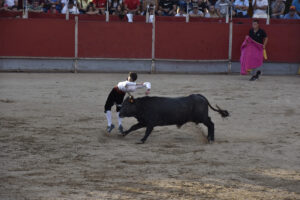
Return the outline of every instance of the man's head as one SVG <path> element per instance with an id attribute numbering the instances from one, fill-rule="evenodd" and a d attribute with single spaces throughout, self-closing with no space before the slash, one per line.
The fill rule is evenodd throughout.
<path id="1" fill-rule="evenodd" d="M 39 5 L 39 1 L 34 1 L 33 3 L 33 7 L 38 7 Z"/>
<path id="2" fill-rule="evenodd" d="M 215 12 L 215 6 L 214 5 L 210 5 L 209 8 L 209 10 L 211 13 Z"/>
<path id="3" fill-rule="evenodd" d="M 259 27 L 259 21 L 255 19 L 255 20 L 252 21 L 252 28 L 254 29 L 258 29 Z"/>
<path id="4" fill-rule="evenodd" d="M 296 12 L 296 7 L 294 6 L 290 6 L 289 11 L 290 16 L 294 16 L 294 15 Z"/>
<path id="5" fill-rule="evenodd" d="M 56 5 L 52 4 L 54 5 L 51 5 L 50 10 L 51 13 L 56 13 Z"/>
<path id="6" fill-rule="evenodd" d="M 72 9 L 74 5 L 74 2 L 71 0 L 70 0 L 68 6 L 69 9 Z"/>
<path id="7" fill-rule="evenodd" d="M 193 14 L 198 14 L 198 6 L 197 5 L 193 5 L 193 11 L 192 9 Z"/>
<path id="8" fill-rule="evenodd" d="M 128 77 L 128 79 L 127 80 L 131 82 L 135 82 L 136 81 L 138 76 L 137 77 L 137 73 L 133 72 L 129 72 Z"/>
<path id="9" fill-rule="evenodd" d="M 119 115 L 119 116 L 123 118 L 124 117 L 133 117 L 137 114 L 137 110 L 136 101 L 133 96 L 129 96 L 123 101 L 122 105 Z"/>

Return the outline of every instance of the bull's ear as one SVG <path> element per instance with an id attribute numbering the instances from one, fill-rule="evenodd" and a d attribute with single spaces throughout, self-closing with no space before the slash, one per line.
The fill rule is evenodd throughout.
<path id="1" fill-rule="evenodd" d="M 133 96 L 129 96 L 129 101 L 130 103 L 134 103 L 134 97 Z"/>

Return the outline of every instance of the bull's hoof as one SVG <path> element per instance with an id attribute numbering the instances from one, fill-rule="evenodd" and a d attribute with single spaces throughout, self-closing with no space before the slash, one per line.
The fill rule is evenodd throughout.
<path id="1" fill-rule="evenodd" d="M 208 140 L 208 144 L 213 144 L 215 142 L 212 140 Z"/>
<path id="2" fill-rule="evenodd" d="M 124 132 L 121 134 L 124 138 L 128 133 L 127 132 Z"/>
<path id="3" fill-rule="evenodd" d="M 208 144 L 213 144 L 214 140 L 213 140 L 209 137 L 207 137 Z"/>
<path id="4" fill-rule="evenodd" d="M 142 140 L 139 141 L 135 143 L 138 144 L 144 144 L 146 142 Z"/>

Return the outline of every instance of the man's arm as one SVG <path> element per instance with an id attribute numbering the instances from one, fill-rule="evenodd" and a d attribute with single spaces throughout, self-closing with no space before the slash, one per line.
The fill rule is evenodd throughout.
<path id="1" fill-rule="evenodd" d="M 264 40 L 263 46 L 264 50 L 266 46 L 268 41 L 268 37 L 267 36 Z"/>

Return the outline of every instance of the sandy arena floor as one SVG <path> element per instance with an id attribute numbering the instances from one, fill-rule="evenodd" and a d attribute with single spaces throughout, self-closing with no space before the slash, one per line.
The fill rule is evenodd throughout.
<path id="1" fill-rule="evenodd" d="M 134 132 L 125 138 L 118 136 L 116 129 L 109 135 L 105 134 L 106 122 L 103 109 L 107 94 L 116 83 L 126 78 L 126 74 L 52 74 L 0 73 L 0 200 L 34 199 L 111 199 L 115 200 L 124 199 L 239 199 L 300 199 L 300 76 L 264 76 L 261 80 L 254 82 L 247 81 L 248 77 L 221 75 L 140 75 L 138 80 L 152 82 L 152 95 L 163 96 L 180 96 L 198 93 L 205 95 L 213 105 L 217 104 L 231 112 L 231 117 L 224 120 L 214 111 L 209 112 L 216 126 L 215 144 L 207 144 L 205 138 L 206 128 L 192 124 L 186 124 L 180 130 L 173 126 L 156 128 L 144 145 L 134 144 L 144 135 L 144 129 Z M 127 128 L 134 123 L 135 119 L 125 119 L 123 125 Z M 142 96 L 144 91 L 138 91 L 135 96 Z M 115 124 L 117 116 L 113 115 Z"/>

